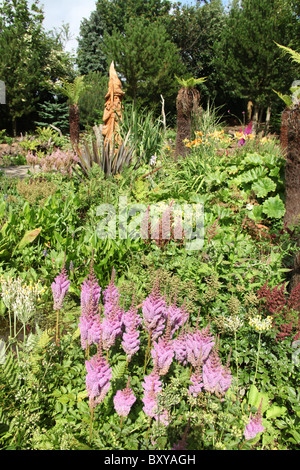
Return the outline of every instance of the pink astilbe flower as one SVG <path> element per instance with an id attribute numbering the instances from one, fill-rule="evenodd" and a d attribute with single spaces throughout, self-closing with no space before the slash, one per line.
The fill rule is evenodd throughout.
<path id="1" fill-rule="evenodd" d="M 176 331 L 187 321 L 189 315 L 184 305 L 180 307 L 177 307 L 175 301 L 174 302 L 174 303 L 168 307 L 167 308 L 166 313 L 166 317 L 169 318 L 170 323 L 171 327 L 171 336 L 173 336 Z"/>
<path id="2" fill-rule="evenodd" d="M 103 292 L 104 305 L 109 304 L 114 305 L 119 302 L 120 296 L 118 289 L 115 284 L 115 269 L 113 268 L 111 279 L 111 280 L 107 287 Z"/>
<path id="3" fill-rule="evenodd" d="M 158 340 L 153 342 L 153 350 L 152 348 L 151 353 L 153 361 L 157 361 L 157 367 L 159 375 L 166 375 L 168 371 L 173 360 L 174 354 L 173 347 L 171 341 L 166 339 L 165 336 L 158 338 Z"/>
<path id="4" fill-rule="evenodd" d="M 196 367 L 200 354 L 204 363 L 215 343 L 212 336 L 209 332 L 209 325 L 201 331 L 196 327 L 194 331 L 187 334 L 186 346 L 187 348 L 187 359 L 190 364 Z"/>
<path id="5" fill-rule="evenodd" d="M 187 363 L 187 353 L 186 338 L 187 334 L 185 331 L 181 330 L 177 338 L 173 340 L 173 346 L 175 357 L 176 360 L 180 363 L 185 366 Z"/>
<path id="6" fill-rule="evenodd" d="M 163 297 L 160 292 L 160 288 L 158 279 L 157 279 L 150 294 L 143 302 L 142 310 L 143 316 L 144 324 L 146 328 L 149 332 L 154 340 L 158 338 L 162 333 L 165 327 L 166 305 L 165 299 Z"/>
<path id="7" fill-rule="evenodd" d="M 144 381 L 142 384 L 144 391 L 144 396 L 142 400 L 144 404 L 143 410 L 147 416 L 152 417 L 156 417 L 158 410 L 157 397 L 158 393 L 162 390 L 162 384 L 160 380 L 160 377 L 155 367 L 154 369 L 149 375 L 144 377 Z"/>
<path id="8" fill-rule="evenodd" d="M 135 402 L 136 398 L 131 388 L 129 388 L 129 378 L 126 388 L 122 390 L 118 390 L 115 395 L 113 400 L 114 402 L 114 407 L 118 415 L 124 417 L 128 416 L 132 406 Z"/>
<path id="9" fill-rule="evenodd" d="M 262 417 L 261 413 L 262 399 L 258 410 L 256 414 L 253 417 L 251 413 L 250 415 L 250 419 L 249 423 L 245 426 L 244 435 L 246 440 L 252 439 L 255 438 L 258 433 L 262 432 L 266 429 L 265 428 L 262 424 Z"/>
<path id="10" fill-rule="evenodd" d="M 129 310 L 123 317 L 123 322 L 125 326 L 125 332 L 123 333 L 122 342 L 121 344 L 124 351 L 127 355 L 127 360 L 129 363 L 132 357 L 139 349 L 140 342 L 139 337 L 139 332 L 138 327 L 141 322 L 141 320 L 137 313 L 137 309 L 132 306 Z"/>
<path id="11" fill-rule="evenodd" d="M 53 295 L 53 302 L 54 300 L 53 309 L 56 310 L 61 310 L 63 303 L 65 297 L 69 289 L 70 284 L 65 267 L 65 265 L 63 265 L 62 269 L 59 275 L 55 278 L 53 284 L 52 282 L 51 287 Z"/>
<path id="12" fill-rule="evenodd" d="M 87 371 L 86 382 L 87 393 L 89 398 L 89 403 L 91 408 L 94 408 L 95 406 L 103 401 L 110 387 L 110 381 L 112 377 L 112 371 L 106 359 L 102 355 L 102 350 L 99 346 L 98 353 L 89 360 L 85 362 Z"/>
<path id="13" fill-rule="evenodd" d="M 224 368 L 218 353 L 217 349 L 212 350 L 209 356 L 203 365 L 203 379 L 204 389 L 209 392 L 214 393 L 218 395 L 224 395 L 226 391 L 227 391 L 231 384 L 231 374 L 228 365 Z"/>
<path id="14" fill-rule="evenodd" d="M 120 307 L 116 304 L 114 304 L 113 308 L 109 315 L 104 318 L 102 324 L 102 342 L 103 348 L 107 351 L 114 345 L 117 337 L 121 335 L 122 331 L 122 311 Z"/>
<path id="15" fill-rule="evenodd" d="M 86 349 L 87 345 L 91 344 L 92 340 L 90 336 L 90 331 L 93 325 L 96 315 L 97 315 L 101 291 L 101 288 L 98 284 L 93 268 L 93 263 L 91 263 L 90 271 L 88 277 L 84 281 L 81 287 L 81 314 L 79 323 L 79 327 L 81 334 L 81 344 L 83 349 Z"/>
<path id="16" fill-rule="evenodd" d="M 191 384 L 189 388 L 189 394 L 193 396 L 193 397 L 197 397 L 201 392 L 203 388 L 204 385 L 202 379 L 202 374 L 200 370 L 200 366 L 202 365 L 202 360 L 200 355 L 197 366 L 194 372 L 191 376 L 190 378 Z"/>
<path id="17" fill-rule="evenodd" d="M 100 343 L 102 331 L 101 314 L 100 316 L 100 313 L 93 317 L 93 321 L 89 329 L 88 330 L 89 340 L 90 344 L 94 344 L 98 345 Z"/>
<path id="18" fill-rule="evenodd" d="M 171 339 L 170 338 L 171 325 L 170 322 L 170 315 L 168 318 L 166 331 L 163 337 L 159 337 L 157 341 L 153 341 L 153 347 L 151 351 L 152 358 L 155 365 L 160 376 L 161 375 L 166 375 L 168 371 L 173 360 L 174 355 L 174 351 Z"/>

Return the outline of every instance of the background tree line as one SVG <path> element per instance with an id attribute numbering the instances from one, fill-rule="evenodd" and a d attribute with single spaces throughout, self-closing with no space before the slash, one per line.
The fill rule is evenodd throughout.
<path id="1" fill-rule="evenodd" d="M 166 0 L 98 0 L 90 17 L 82 20 L 76 58 L 64 51 L 64 35 L 67 31 L 46 32 L 43 26 L 43 12 L 38 0 L 34 1 L 30 8 L 27 0 L 1 0 L 0 5 L 0 79 L 5 81 L 7 89 L 7 104 L 0 107 L 0 129 L 4 128 L 13 134 L 33 130 L 36 125 L 51 123 L 68 132 L 68 107 L 66 99 L 57 86 L 62 80 L 72 82 L 76 75 L 83 75 L 88 86 L 79 99 L 80 116 L 82 128 L 101 121 L 104 107 L 104 98 L 107 88 L 109 63 L 113 60 L 126 92 L 126 99 L 160 114 L 161 94 L 164 98 L 168 124 L 175 125 L 176 97 L 178 90 L 178 83 L 175 77 L 208 77 L 201 87 L 201 102 L 204 106 L 209 101 L 222 109 L 223 114 L 235 114 L 241 119 L 250 102 L 254 113 L 262 121 L 270 118 L 272 127 L 276 131 L 284 105 L 273 90 L 288 93 L 292 82 L 300 77 L 295 64 L 285 58 L 275 42 L 299 51 L 300 47 L 300 30 L 299 26 L 300 8 L 297 0 L 233 0 L 226 6 L 219 0 L 195 1 L 192 6 Z"/>

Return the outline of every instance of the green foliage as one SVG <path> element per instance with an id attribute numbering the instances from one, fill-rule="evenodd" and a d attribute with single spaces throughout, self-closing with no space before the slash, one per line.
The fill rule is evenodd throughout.
<path id="1" fill-rule="evenodd" d="M 116 29 L 110 34 L 106 33 L 104 36 L 105 51 L 109 61 L 114 60 L 117 72 L 124 78 L 124 89 L 126 96 L 143 106 L 147 106 L 154 103 L 158 106 L 160 102 L 160 94 L 164 97 L 167 110 L 172 105 L 175 99 L 177 91 L 176 83 L 174 83 L 174 74 L 183 71 L 183 66 L 176 47 L 169 39 L 166 31 L 163 25 L 158 22 L 150 22 L 142 17 L 130 19 L 124 26 L 124 33 Z"/>

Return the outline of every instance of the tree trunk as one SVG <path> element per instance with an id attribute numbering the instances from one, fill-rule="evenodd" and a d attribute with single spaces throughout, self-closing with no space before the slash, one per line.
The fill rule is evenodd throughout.
<path id="1" fill-rule="evenodd" d="M 285 155 L 288 147 L 288 121 L 290 112 L 290 108 L 287 108 L 282 112 L 281 117 L 281 121 L 280 140 L 280 144 L 283 152 Z"/>
<path id="2" fill-rule="evenodd" d="M 195 105 L 195 100 L 199 100 L 199 95 L 197 90 L 183 87 L 179 90 L 176 103 L 177 109 L 177 132 L 176 137 L 175 158 L 176 162 L 180 154 L 183 158 L 189 153 L 189 148 L 185 144 L 184 140 L 191 140 L 192 115 L 192 111 Z"/>
<path id="3" fill-rule="evenodd" d="M 15 116 L 13 119 L 12 117 L 12 124 L 13 136 L 16 137 L 17 135 L 17 124 Z"/>
<path id="4" fill-rule="evenodd" d="M 270 126 L 271 112 L 271 106 L 268 106 L 267 108 L 266 115 L 265 129 L 265 133 L 266 135 L 269 131 Z"/>
<path id="5" fill-rule="evenodd" d="M 254 133 L 256 132 L 258 125 L 258 120 L 259 108 L 257 104 L 255 104 L 254 107 L 253 123 L 252 128 Z"/>
<path id="6" fill-rule="evenodd" d="M 288 127 L 287 136 L 288 140 L 285 171 L 285 209 L 286 209 L 284 221 L 287 225 L 292 225 L 299 224 L 300 208 L 300 106 L 298 105 L 289 110 L 288 121 Z"/>
<path id="7" fill-rule="evenodd" d="M 70 138 L 72 145 L 76 147 L 78 145 L 79 141 L 80 118 L 79 109 L 77 105 L 78 104 L 70 104 L 69 107 L 69 118 L 70 134 Z"/>

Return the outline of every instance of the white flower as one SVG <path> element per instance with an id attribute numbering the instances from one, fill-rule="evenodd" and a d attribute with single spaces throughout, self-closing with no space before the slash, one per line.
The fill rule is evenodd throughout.
<path id="1" fill-rule="evenodd" d="M 249 203 L 246 205 L 246 209 L 248 210 L 252 210 L 254 206 L 252 206 L 254 205 Z"/>

